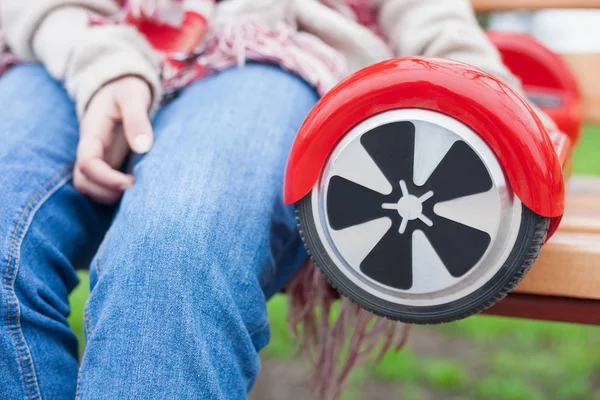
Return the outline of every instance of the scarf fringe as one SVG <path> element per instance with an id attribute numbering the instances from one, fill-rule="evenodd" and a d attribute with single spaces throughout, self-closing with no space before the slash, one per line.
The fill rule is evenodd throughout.
<path id="1" fill-rule="evenodd" d="M 191 67 L 177 72 L 165 80 L 166 90 L 184 86 L 191 81 L 207 74 L 225 69 L 235 65 L 241 66 L 250 61 L 275 64 L 302 77 L 322 95 L 330 89 L 346 75 L 347 67 L 344 59 L 340 53 L 328 46 L 316 37 L 296 30 L 289 25 L 281 23 L 271 27 L 260 21 L 241 21 L 215 25 L 198 51 L 199 56 Z M 189 72 L 196 71 L 197 75 Z"/>
<path id="2" fill-rule="evenodd" d="M 316 398 L 320 400 L 335 400 L 339 398 L 353 368 L 367 361 L 379 362 L 388 350 L 399 351 L 405 344 L 411 326 L 375 316 L 346 298 L 341 299 L 339 311 L 336 318 L 333 309 L 334 303 L 340 296 L 310 260 L 296 274 L 285 289 L 288 296 L 288 323 L 292 333 L 300 340 L 299 352 L 307 358 L 312 369 L 312 383 Z"/>

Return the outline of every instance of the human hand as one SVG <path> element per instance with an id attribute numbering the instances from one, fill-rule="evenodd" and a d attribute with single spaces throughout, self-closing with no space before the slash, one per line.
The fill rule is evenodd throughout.
<path id="1" fill-rule="evenodd" d="M 129 76 L 114 81 L 102 87 L 92 98 L 80 124 L 80 136 L 73 178 L 75 188 L 99 203 L 114 204 L 119 200 L 125 190 L 134 184 L 134 176 L 118 171 L 131 149 L 137 153 L 147 153 L 153 144 L 153 134 L 148 111 L 151 100 L 151 92 L 147 83 L 141 78 Z"/>

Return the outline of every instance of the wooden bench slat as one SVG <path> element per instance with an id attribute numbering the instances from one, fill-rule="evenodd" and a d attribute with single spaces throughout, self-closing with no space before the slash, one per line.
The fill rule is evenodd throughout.
<path id="1" fill-rule="evenodd" d="M 539 258 L 526 277 L 518 286 L 514 292 L 594 299 L 600 300 L 600 234 L 587 234 L 567 232 L 557 232 L 555 236 L 545 245 Z"/>
<path id="2" fill-rule="evenodd" d="M 549 295 L 593 299 L 600 299 L 600 179 L 594 178 L 580 178 L 574 177 L 569 184 L 565 215 L 559 229 L 544 247 L 537 261 L 523 281 L 516 287 L 515 292 L 543 295 Z"/>
<path id="3" fill-rule="evenodd" d="M 519 9 L 532 10 L 536 10 L 548 8 L 600 8 L 600 0 L 471 0 L 473 6 L 476 11 L 480 12 L 501 11 Z"/>
<path id="4" fill-rule="evenodd" d="M 558 321 L 562 321 L 592 324 L 600 324 L 600 178 L 591 178 L 573 177 L 569 183 L 565 216 L 557 232 L 544 247 L 538 259 L 528 274 L 512 293 L 487 312 L 491 314 Z"/>
<path id="5" fill-rule="evenodd" d="M 583 102 L 582 107 L 582 114 L 583 120 L 589 123 L 600 123 L 600 76 L 597 71 L 600 71 L 600 54 L 563 54 L 564 59 L 571 68 L 579 84 Z"/>
<path id="6" fill-rule="evenodd" d="M 560 226 L 559 233 L 566 232 L 600 234 L 600 179 L 594 178 L 576 177 L 569 182 L 568 195 L 566 201 L 566 212 Z"/>

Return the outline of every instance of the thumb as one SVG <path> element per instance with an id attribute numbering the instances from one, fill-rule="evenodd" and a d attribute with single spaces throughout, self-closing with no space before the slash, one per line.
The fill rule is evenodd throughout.
<path id="1" fill-rule="evenodd" d="M 128 145 L 134 152 L 142 154 L 147 153 L 153 145 L 153 132 L 152 127 L 148 113 L 148 107 L 147 102 L 143 101 L 141 96 L 127 95 L 120 99 L 119 104 L 121 111 L 122 122 L 123 128 Z"/>

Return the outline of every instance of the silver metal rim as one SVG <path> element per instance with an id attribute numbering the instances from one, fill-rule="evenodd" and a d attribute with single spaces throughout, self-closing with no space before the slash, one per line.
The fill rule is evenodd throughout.
<path id="1" fill-rule="evenodd" d="M 519 232 L 522 208 L 521 203 L 508 184 L 499 161 L 487 145 L 475 132 L 458 120 L 443 114 L 421 109 L 403 109 L 389 111 L 373 116 L 356 126 L 341 140 L 332 153 L 311 193 L 312 210 L 318 235 L 329 257 L 346 277 L 363 290 L 379 298 L 394 303 L 411 306 L 433 306 L 449 303 L 467 296 L 483 286 L 500 270 L 512 251 Z M 365 250 L 376 245 L 391 226 L 390 218 L 383 218 L 353 227 L 337 231 L 331 228 L 326 209 L 326 201 L 330 179 L 334 176 L 347 177 L 383 194 L 389 194 L 391 189 L 373 162 L 363 158 L 356 146 L 361 136 L 379 126 L 400 121 L 410 121 L 417 127 L 415 149 L 415 184 L 422 185 L 428 174 L 417 171 L 424 168 L 431 174 L 433 170 L 431 164 L 438 158 L 438 164 L 453 141 L 463 141 L 472 148 L 485 165 L 493 183 L 492 189 L 485 193 L 448 201 L 455 204 L 436 204 L 433 210 L 437 215 L 488 233 L 491 239 L 489 246 L 479 261 L 469 272 L 458 278 L 440 272 L 439 258 L 422 230 L 412 232 L 413 270 L 417 283 L 407 291 L 381 284 L 367 276 L 357 267 Z M 418 126 L 426 127 L 429 133 L 422 131 L 420 136 Z"/>

